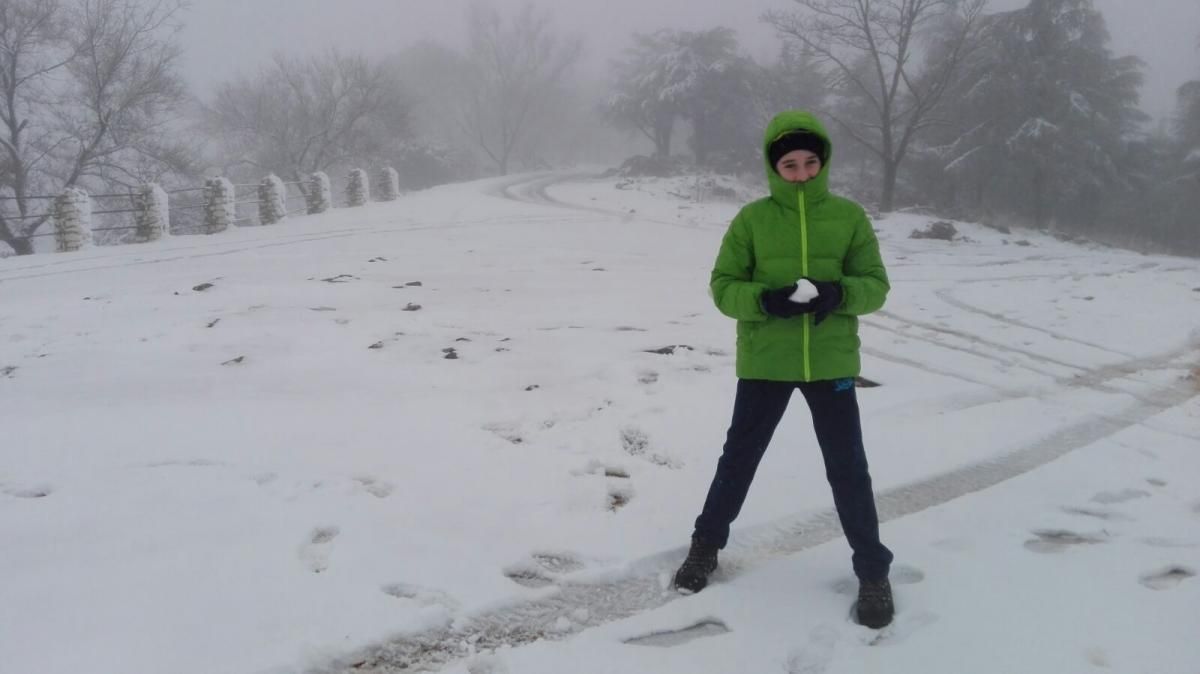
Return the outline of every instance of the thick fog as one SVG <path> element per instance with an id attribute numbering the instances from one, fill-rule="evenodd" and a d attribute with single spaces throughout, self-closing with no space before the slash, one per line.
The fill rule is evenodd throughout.
<path id="1" fill-rule="evenodd" d="M 202 90 L 266 59 L 275 51 L 298 51 L 334 46 L 380 56 L 410 42 L 429 38 L 460 47 L 465 40 L 465 16 L 471 0 L 259 0 L 205 0 L 193 3 L 186 16 L 184 68 L 187 79 Z M 628 45 L 630 33 L 669 28 L 693 31 L 723 25 L 736 30 L 746 50 L 758 58 L 778 49 L 775 31 L 759 19 L 764 11 L 795 6 L 787 0 L 605 0 L 558 0 L 541 4 L 552 10 L 561 28 L 583 34 L 592 66 Z M 1115 52 L 1140 56 L 1147 64 L 1142 107 L 1155 118 L 1168 114 L 1174 104 L 1175 88 L 1196 74 L 1197 46 L 1200 41 L 1200 2 L 1189 0 L 1096 0 L 1095 5 L 1105 16 Z M 989 0 L 989 10 L 1000 11 L 1024 6 L 1024 0 Z M 489 4 L 504 11 L 513 11 L 527 4 L 526 0 L 495 0 Z"/>
<path id="2" fill-rule="evenodd" d="M 357 168 L 404 191 L 499 174 L 578 167 L 657 176 L 720 173 L 762 187 L 762 133 L 771 115 L 786 108 L 809 108 L 825 120 L 837 151 L 833 185 L 880 213 L 906 208 L 1003 227 L 1029 226 L 1116 245 L 1200 255 L 1200 2 L 1189 0 L 934 0 L 922 3 L 874 0 L 868 23 L 855 23 L 863 0 L 629 0 L 544 2 L 464 0 L 4 0 L 0 5 L 0 254 L 34 253 L 36 239 L 54 236 L 49 203 L 70 188 L 108 196 L 89 201 L 105 226 L 100 244 L 132 241 L 128 196 L 158 184 L 170 194 L 172 231 L 189 234 L 199 226 L 205 180 L 227 178 L 243 192 L 274 175 L 308 197 L 314 183 L 343 180 Z"/>

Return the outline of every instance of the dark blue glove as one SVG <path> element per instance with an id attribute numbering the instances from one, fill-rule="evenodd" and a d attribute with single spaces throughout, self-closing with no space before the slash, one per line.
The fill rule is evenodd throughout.
<path id="1" fill-rule="evenodd" d="M 814 311 L 813 302 L 799 303 L 789 300 L 790 295 L 796 291 L 797 283 L 786 287 L 766 290 L 760 295 L 760 304 L 764 312 L 771 316 L 782 318 L 789 318 Z"/>
<path id="2" fill-rule="evenodd" d="M 843 298 L 843 291 L 840 283 L 807 279 L 817 288 L 819 295 L 810 302 L 814 316 L 814 325 L 818 325 L 842 304 Z"/>

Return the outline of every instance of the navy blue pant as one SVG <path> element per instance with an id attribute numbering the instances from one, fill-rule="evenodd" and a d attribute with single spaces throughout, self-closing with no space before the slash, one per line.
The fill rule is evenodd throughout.
<path id="1" fill-rule="evenodd" d="M 739 514 L 758 466 L 795 389 L 802 391 L 809 407 L 840 522 L 852 551 L 853 568 L 859 579 L 875 580 L 887 577 L 893 554 L 880 542 L 878 520 L 862 438 L 859 411 L 852 378 L 800 383 L 739 379 L 732 421 L 718 466 L 701 514 L 696 520 L 694 535 L 723 549 L 727 542 L 731 524 Z"/>

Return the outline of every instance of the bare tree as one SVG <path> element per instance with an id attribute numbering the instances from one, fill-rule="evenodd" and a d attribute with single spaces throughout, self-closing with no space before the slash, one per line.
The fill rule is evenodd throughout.
<path id="1" fill-rule="evenodd" d="M 186 169 L 187 155 L 171 140 L 169 127 L 185 94 L 175 68 L 179 53 L 174 20 L 182 5 L 176 0 L 141 2 L 134 0 L 0 0 L 0 149 L 5 155 L 0 172 L 0 192 L 15 208 L 0 207 L 0 239 L 20 255 L 33 252 L 31 239 L 47 220 L 46 207 L 33 208 L 31 197 L 40 192 L 54 192 L 90 181 L 106 185 L 144 181 L 149 173 Z"/>
<path id="2" fill-rule="evenodd" d="M 765 14 L 765 20 L 774 25 L 781 34 L 804 45 L 818 61 L 832 66 L 836 83 L 858 103 L 851 114 L 831 114 L 838 126 L 880 159 L 882 165 L 881 210 L 890 211 L 893 207 L 897 174 L 916 136 L 932 125 L 940 123 L 935 114 L 944 95 L 960 71 L 960 65 L 969 54 L 986 0 L 795 0 L 804 9 L 789 12 L 775 11 Z M 937 58 L 925 59 L 923 67 L 916 65 L 921 31 L 934 22 L 953 19 L 956 27 L 951 36 L 934 50 Z"/>
<path id="3" fill-rule="evenodd" d="M 290 58 L 278 54 L 270 65 L 252 77 L 241 77 L 220 87 L 204 114 L 208 128 L 223 141 L 228 163 L 249 165 L 265 172 L 275 172 L 301 182 L 312 172 L 327 170 L 350 162 L 367 161 L 385 155 L 392 144 L 408 134 L 408 105 L 397 81 L 388 70 L 360 56 L 343 54 L 335 50 L 310 58 Z"/>
<path id="4" fill-rule="evenodd" d="M 550 15 L 527 5 L 507 23 L 496 10 L 476 3 L 469 12 L 468 78 L 465 84 L 459 122 L 462 129 L 495 164 L 500 174 L 508 174 L 513 155 L 528 154 L 527 146 L 534 141 L 530 132 L 542 112 L 546 99 L 557 94 L 569 70 L 578 60 L 583 45 L 578 38 L 560 39 L 551 32 Z"/>

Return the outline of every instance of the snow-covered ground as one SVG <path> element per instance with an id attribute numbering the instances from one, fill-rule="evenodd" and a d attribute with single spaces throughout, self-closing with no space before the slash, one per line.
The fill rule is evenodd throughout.
<path id="1" fill-rule="evenodd" d="M 0 261 L 0 672 L 189 674 L 432 669 L 464 673 L 995 672 L 1196 673 L 1200 662 L 1200 373 L 1200 262 L 1063 243 L 1047 236 L 955 223 L 968 241 L 909 240 L 931 217 L 897 214 L 876 222 L 894 286 L 886 308 L 863 320 L 864 376 L 882 385 L 858 391 L 886 543 L 895 551 L 896 624 L 876 633 L 848 619 L 855 588 L 805 407 L 795 400 L 768 453 L 712 588 L 683 598 L 665 587 L 682 554 L 720 451 L 734 393 L 733 324 L 711 306 L 706 281 L 723 229 L 738 207 L 675 182 L 538 174 L 439 188 L 381 204 L 204 237 Z"/>

